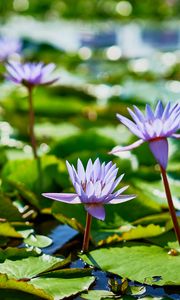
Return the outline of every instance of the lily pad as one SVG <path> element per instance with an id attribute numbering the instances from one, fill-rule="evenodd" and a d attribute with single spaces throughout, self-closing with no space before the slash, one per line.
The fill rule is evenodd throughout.
<path id="1" fill-rule="evenodd" d="M 70 258 L 64 259 L 51 256 L 44 254 L 36 257 L 32 256 L 15 260 L 7 259 L 2 263 L 0 265 L 0 289 L 11 289 L 26 292 L 31 294 L 36 295 L 44 299 L 54 300 L 58 299 L 62 299 L 78 293 L 82 291 L 87 290 L 94 280 L 94 278 L 91 274 L 91 270 L 75 269 L 70 269 L 58 270 L 70 262 Z M 23 253 L 20 249 L 20 253 L 24 254 L 24 250 Z"/>
<path id="2" fill-rule="evenodd" d="M 29 245 L 30 246 L 38 247 L 40 248 L 44 248 L 50 246 L 52 244 L 52 240 L 48 237 L 41 235 L 35 235 L 31 234 L 30 236 L 25 239 L 24 238 L 24 243 Z"/>
<path id="3" fill-rule="evenodd" d="M 174 256 L 169 255 L 167 249 L 152 245 L 130 243 L 126 243 L 116 247 L 112 247 L 99 249 L 92 251 L 86 255 L 81 256 L 88 264 L 93 265 L 106 271 L 111 272 L 128 279 L 137 281 L 141 283 L 146 283 L 146 284 L 163 286 L 164 285 L 180 285 L 179 268 L 180 270 L 180 255 Z"/>
<path id="4" fill-rule="evenodd" d="M 4 223 L 0 223 L 0 236 L 10 237 L 17 238 L 22 238 L 22 236 L 19 232 L 18 233 L 15 229 L 9 222 L 2 222 Z"/>
<path id="5" fill-rule="evenodd" d="M 92 276 L 90 276 L 90 272 L 85 270 L 79 269 L 66 269 L 64 270 L 55 272 L 52 277 L 51 275 L 46 276 L 32 279 L 31 282 L 35 287 L 39 289 L 43 289 L 46 292 L 53 297 L 54 300 L 58 299 L 64 299 L 65 297 L 69 297 L 74 295 L 82 291 L 87 290 L 88 290 L 89 286 L 94 282 L 95 278 Z"/>
<path id="6" fill-rule="evenodd" d="M 0 217 L 6 219 L 8 221 L 21 221 L 22 219 L 21 215 L 17 208 L 14 206 L 9 197 L 8 197 L 2 193 L 0 195 L 0 199 L 1 215 Z"/>
<path id="7" fill-rule="evenodd" d="M 7 259 L 2 263 L 0 265 L 0 273 L 7 274 L 9 278 L 20 279 L 24 278 L 29 279 L 45 271 L 50 268 L 54 268 L 54 266 L 63 261 L 63 259 L 50 256 L 43 254 L 43 255 L 36 257 L 30 257 L 17 260 L 14 261 Z"/>
<path id="8" fill-rule="evenodd" d="M 92 230 L 92 234 L 93 238 L 99 245 L 113 243 L 113 242 L 133 240 L 151 237 L 155 236 L 159 236 L 165 232 L 164 228 L 159 226 L 159 225 L 150 224 L 147 226 L 143 226 L 139 225 L 136 227 L 128 226 L 123 226 L 118 229 L 108 229 Z"/>

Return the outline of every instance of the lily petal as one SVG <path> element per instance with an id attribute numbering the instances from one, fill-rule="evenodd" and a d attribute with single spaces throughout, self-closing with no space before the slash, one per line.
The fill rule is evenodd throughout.
<path id="1" fill-rule="evenodd" d="M 89 214 L 98 219 L 103 220 L 105 219 L 105 210 L 103 205 L 97 204 L 86 204 L 85 207 L 86 210 Z"/>
<path id="2" fill-rule="evenodd" d="M 171 137 L 178 139 L 180 139 L 180 134 L 172 134 Z"/>
<path id="3" fill-rule="evenodd" d="M 140 138 L 144 137 L 143 136 L 142 133 L 138 128 L 136 124 L 127 118 L 119 114 L 116 114 L 116 115 L 120 122 L 126 126 L 131 132 Z"/>
<path id="4" fill-rule="evenodd" d="M 140 146 L 140 145 L 144 143 L 145 142 L 141 139 L 139 139 L 139 140 L 130 145 L 126 146 L 122 147 L 124 146 L 117 146 L 112 149 L 113 150 L 108 153 L 110 154 L 118 154 L 120 152 L 125 151 L 129 151 Z"/>
<path id="5" fill-rule="evenodd" d="M 151 151 L 159 164 L 165 169 L 166 169 L 168 161 L 168 142 L 166 138 L 161 138 L 163 139 L 154 140 L 149 142 L 149 146 Z"/>
<path id="6" fill-rule="evenodd" d="M 43 193 L 42 195 L 47 198 L 62 202 L 72 204 L 77 204 L 81 203 L 81 201 L 77 195 L 78 194 L 66 193 Z"/>
<path id="7" fill-rule="evenodd" d="M 135 198 L 137 196 L 135 195 L 119 195 L 117 199 L 113 199 L 111 200 L 107 203 L 105 204 L 116 204 L 126 202 Z"/>

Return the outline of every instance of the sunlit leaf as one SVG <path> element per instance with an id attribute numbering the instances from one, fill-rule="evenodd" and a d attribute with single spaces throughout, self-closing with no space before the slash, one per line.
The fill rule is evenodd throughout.
<path id="1" fill-rule="evenodd" d="M 45 236 L 41 235 L 37 235 L 31 234 L 30 236 L 25 239 L 24 238 L 24 243 L 30 246 L 36 247 L 43 248 L 47 247 L 52 244 L 52 240 L 49 238 Z"/>
<path id="2" fill-rule="evenodd" d="M 2 222 L 4 223 L 0 223 L 0 236 L 9 237 L 18 238 L 22 238 L 22 235 L 16 231 L 14 227 L 9 223 L 7 222 Z"/>
<path id="3" fill-rule="evenodd" d="M 152 285 L 179 285 L 180 283 L 179 273 L 180 265 L 180 256 L 173 256 L 169 255 L 167 250 L 163 248 L 157 246 L 141 244 L 129 243 L 125 243 L 115 247 L 104 248 L 95 250 L 86 255 L 83 255 L 82 258 L 88 263 L 96 266 L 106 271 L 114 273 L 125 278 Z"/>

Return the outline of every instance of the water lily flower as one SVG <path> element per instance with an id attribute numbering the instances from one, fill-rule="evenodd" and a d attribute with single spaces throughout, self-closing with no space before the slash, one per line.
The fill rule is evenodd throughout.
<path id="1" fill-rule="evenodd" d="M 169 209 L 177 239 L 180 245 L 180 229 L 173 202 L 172 198 L 169 184 L 166 172 L 166 169 L 168 161 L 168 143 L 167 138 L 170 137 L 178 139 L 180 138 L 180 134 L 176 133 L 180 128 L 180 104 L 178 103 L 171 106 L 170 102 L 168 102 L 164 109 L 162 101 L 158 101 L 155 111 L 154 113 L 151 108 L 147 103 L 145 115 L 134 105 L 134 111 L 128 108 L 128 110 L 133 120 L 132 121 L 125 117 L 119 114 L 117 114 L 118 119 L 134 134 L 139 137 L 139 140 L 132 144 L 128 146 L 123 147 L 117 146 L 109 153 L 117 155 L 122 151 L 127 151 L 135 148 L 139 146 L 144 142 L 148 142 L 150 149 L 160 166 L 160 168 Z"/>
<path id="2" fill-rule="evenodd" d="M 52 72 L 55 68 L 55 64 L 51 63 L 46 65 L 44 63 L 40 62 L 36 63 L 32 62 L 23 63 L 15 62 L 8 62 L 6 65 L 6 78 L 16 84 L 21 84 L 25 86 L 27 88 L 29 105 L 29 131 L 32 149 L 33 150 L 34 158 L 37 159 L 38 157 L 37 153 L 36 140 L 34 132 L 34 118 L 33 97 L 33 91 L 36 86 L 41 85 L 49 85 L 57 81 L 59 78 L 52 77 Z"/>
<path id="3" fill-rule="evenodd" d="M 84 204 L 85 210 L 92 216 L 98 219 L 103 220 L 105 219 L 105 212 L 104 205 L 109 204 L 116 204 L 125 202 L 135 198 L 135 195 L 120 195 L 129 187 L 127 186 L 123 187 L 116 191 L 114 191 L 122 179 L 124 174 L 116 178 L 118 171 L 117 165 L 110 162 L 101 164 L 98 158 L 93 164 L 91 159 L 89 159 L 85 170 L 80 159 L 78 159 L 77 166 L 77 170 L 67 162 L 67 168 L 73 185 L 75 189 L 76 193 L 44 193 L 43 196 L 55 200 L 71 204 L 77 204 L 81 203 Z"/>
<path id="4" fill-rule="evenodd" d="M 180 104 L 176 103 L 177 104 L 171 105 L 169 101 L 164 109 L 162 102 L 160 100 L 155 108 L 155 112 L 152 111 L 150 105 L 146 104 L 146 111 L 144 115 L 135 105 L 134 107 L 134 111 L 128 108 L 128 110 L 133 120 L 133 121 L 119 114 L 117 114 L 118 119 L 134 134 L 140 139 L 132 144 L 128 146 L 122 147 L 118 146 L 113 149 L 110 153 L 116 155 L 122 151 L 126 151 L 131 150 L 139 146 L 145 142 L 148 142 L 151 151 L 159 164 L 165 169 L 166 169 L 168 161 L 168 144 L 167 137 L 180 138 L 180 134 L 175 134 L 180 128 Z"/>
<path id="5" fill-rule="evenodd" d="M 8 79 L 16 84 L 20 84 L 24 85 L 28 87 L 33 87 L 39 85 L 49 85 L 57 81 L 58 79 L 57 77 L 55 78 L 52 77 L 52 72 L 53 72 L 55 68 L 55 64 L 51 63 L 50 63 L 46 65 L 44 63 L 40 62 L 36 63 L 32 62 L 23 63 L 15 62 L 10 62 L 6 64 L 6 68 L 7 72 L 6 77 Z"/>
<path id="6" fill-rule="evenodd" d="M 112 162 L 106 163 L 100 163 L 99 158 L 97 158 L 93 164 L 91 159 L 89 159 L 85 170 L 80 159 L 78 159 L 77 166 L 77 171 L 73 166 L 66 162 L 68 171 L 73 185 L 75 189 L 76 193 L 44 193 L 43 196 L 55 200 L 66 203 L 73 204 L 84 204 L 85 210 L 87 211 L 86 224 L 83 243 L 82 250 L 84 252 L 88 250 L 91 224 L 92 216 L 100 220 L 105 220 L 105 212 L 104 205 L 109 204 L 116 204 L 125 202 L 135 198 L 135 195 L 120 195 L 129 187 L 127 186 L 123 187 L 116 191 L 114 191 L 122 179 L 124 174 L 116 178 L 118 171 L 116 164 L 112 164 Z"/>
<path id="7" fill-rule="evenodd" d="M 19 53 L 21 49 L 21 42 L 19 40 L 7 37 L 1 37 L 0 40 L 0 61 L 7 61 L 11 55 L 16 54 L 14 53 Z"/>

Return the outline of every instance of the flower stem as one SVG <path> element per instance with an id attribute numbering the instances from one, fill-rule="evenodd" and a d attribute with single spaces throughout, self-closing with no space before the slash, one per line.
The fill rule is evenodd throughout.
<path id="1" fill-rule="evenodd" d="M 34 132 L 34 126 L 35 120 L 33 104 L 33 87 L 31 86 L 27 86 L 28 91 L 29 109 L 29 132 L 31 143 L 32 148 L 33 152 L 34 159 L 35 159 L 37 163 L 38 177 L 37 188 L 37 192 L 41 194 L 41 190 L 43 190 L 43 183 L 42 172 L 40 156 L 39 158 L 37 152 L 36 140 Z"/>
<path id="2" fill-rule="evenodd" d="M 88 251 L 89 245 L 90 231 L 92 219 L 92 217 L 87 211 L 86 224 L 84 236 L 82 251 L 83 253 Z"/>
<path id="3" fill-rule="evenodd" d="M 162 176 L 165 190 L 170 212 L 173 224 L 177 239 L 180 245 L 180 228 L 178 222 L 178 221 L 175 210 L 173 204 L 171 193 L 167 177 L 166 172 L 166 171 L 161 165 L 160 167 Z"/>
<path id="4" fill-rule="evenodd" d="M 33 100 L 32 94 L 33 90 L 33 87 L 31 86 L 29 86 L 27 87 L 28 91 L 29 109 L 29 132 L 31 143 L 32 148 L 34 157 L 36 159 L 38 158 L 36 145 L 36 141 L 34 131 L 34 121 L 35 117 L 34 117 Z"/>

